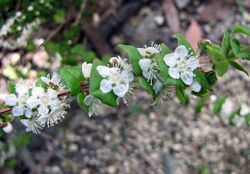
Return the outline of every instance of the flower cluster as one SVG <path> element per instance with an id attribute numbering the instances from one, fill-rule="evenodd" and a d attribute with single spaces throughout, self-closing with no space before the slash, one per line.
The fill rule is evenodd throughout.
<path id="1" fill-rule="evenodd" d="M 24 81 L 16 84 L 15 87 L 15 94 L 11 94 L 6 97 L 6 104 L 12 108 L 12 115 L 15 117 L 19 117 L 22 124 L 26 126 L 26 131 L 32 131 L 38 134 L 45 125 L 49 126 L 47 127 L 52 126 L 60 121 L 65 117 L 66 111 L 65 111 L 69 106 L 68 100 L 67 96 L 60 96 L 61 93 L 64 92 L 66 88 L 62 82 L 60 76 L 56 73 L 54 73 L 51 78 L 50 76 L 45 77 L 41 77 L 41 81 L 46 84 L 46 87 L 36 85 L 32 82 L 28 81 Z"/>

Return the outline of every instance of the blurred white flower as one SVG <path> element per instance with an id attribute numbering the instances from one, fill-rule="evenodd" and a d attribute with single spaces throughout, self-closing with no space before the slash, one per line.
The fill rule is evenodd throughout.
<path id="1" fill-rule="evenodd" d="M 201 91 L 201 85 L 196 81 L 195 81 L 191 84 L 190 88 L 191 86 L 191 90 L 197 93 Z"/>
<path id="2" fill-rule="evenodd" d="M 30 5 L 31 6 L 28 6 L 27 10 L 29 11 L 33 11 L 34 9 L 34 7 Z"/>
<path id="3" fill-rule="evenodd" d="M 91 71 L 92 65 L 91 63 L 84 62 L 82 65 L 82 71 L 84 78 L 90 78 Z"/>
<path id="4" fill-rule="evenodd" d="M 5 133 L 9 133 L 12 132 L 13 128 L 12 124 L 8 122 L 6 124 L 2 129 Z"/>
<path id="5" fill-rule="evenodd" d="M 199 62 L 197 58 L 193 56 L 188 54 L 188 51 L 186 47 L 182 45 L 180 45 L 175 49 L 174 53 L 171 53 L 164 56 L 164 60 L 165 62 L 169 67 L 168 73 L 172 78 L 177 79 L 181 78 L 183 82 L 187 85 L 191 85 L 193 83 L 193 79 L 195 75 L 193 72 L 195 69 L 199 67 Z"/>
<path id="6" fill-rule="evenodd" d="M 154 61 L 153 63 L 153 60 L 148 58 L 144 58 L 139 60 L 139 65 L 142 70 L 142 73 L 143 75 L 148 81 L 152 85 L 154 79 L 157 79 L 157 71 L 156 67 L 157 69 L 157 65 Z"/>
<path id="7" fill-rule="evenodd" d="M 224 118 L 228 118 L 230 116 L 234 109 L 234 104 L 232 100 L 228 99 L 226 99 L 226 100 L 223 104 L 220 112 L 220 116 Z"/>
<path id="8" fill-rule="evenodd" d="M 244 103 L 242 103 L 240 107 L 240 114 L 241 116 L 245 116 L 250 113 L 250 108 Z"/>
<path id="9" fill-rule="evenodd" d="M 152 44 L 152 45 L 148 47 L 146 45 L 145 48 L 137 48 L 137 49 L 141 55 L 142 57 L 147 58 L 152 58 L 154 55 L 159 53 L 160 51 L 160 45 L 154 44 Z"/>
<path id="10" fill-rule="evenodd" d="M 12 108 L 12 112 L 13 116 L 18 117 L 22 115 L 24 115 L 25 109 L 25 107 L 21 105 L 16 105 L 18 106 L 15 106 Z"/>
<path id="11" fill-rule="evenodd" d="M 115 57 L 110 58 L 109 63 L 113 65 L 113 67 L 117 67 L 125 71 L 129 71 L 127 72 L 133 71 L 131 64 L 128 64 L 127 59 L 123 59 L 119 56 Z"/>
<path id="12" fill-rule="evenodd" d="M 235 115 L 233 119 L 234 120 L 232 120 L 236 127 L 240 127 L 244 125 L 245 123 L 245 117 L 239 115 Z"/>
<path id="13" fill-rule="evenodd" d="M 15 106 L 17 103 L 17 99 L 16 95 L 12 94 L 11 94 L 7 96 L 5 100 L 7 105 L 10 106 Z"/>
<path id="14" fill-rule="evenodd" d="M 28 132 L 32 131 L 32 132 L 37 134 L 40 133 L 40 132 L 43 127 L 42 127 L 37 119 L 37 117 L 33 117 L 30 119 L 23 119 L 19 121 L 26 127 L 26 130 L 24 131 Z"/>
<path id="15" fill-rule="evenodd" d="M 89 95 L 84 98 L 84 103 L 89 107 L 89 111 L 88 113 L 89 117 L 90 117 L 94 115 L 98 115 L 100 114 L 100 110 L 102 106 L 101 101 L 93 96 L 94 95 Z"/>
<path id="16" fill-rule="evenodd" d="M 134 77 L 133 73 L 131 71 L 127 71 L 117 67 L 98 66 L 97 65 L 97 70 L 99 73 L 103 78 L 102 82 L 101 80 L 100 88 L 103 93 L 108 93 L 112 91 L 114 92 L 114 94 L 121 98 L 125 96 L 125 95 L 129 90 L 129 83 L 133 81 Z"/>

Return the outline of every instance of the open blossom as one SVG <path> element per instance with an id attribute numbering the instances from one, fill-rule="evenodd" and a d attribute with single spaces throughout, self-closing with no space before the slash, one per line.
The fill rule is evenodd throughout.
<path id="1" fill-rule="evenodd" d="M 154 56 L 154 55 L 159 53 L 160 51 L 160 45 L 152 44 L 152 45 L 148 47 L 146 45 L 145 48 L 137 48 L 137 49 L 141 55 L 142 57 L 146 58 L 150 58 Z"/>
<path id="2" fill-rule="evenodd" d="M 84 78 L 90 78 L 91 71 L 92 65 L 91 63 L 84 62 L 82 65 L 82 71 Z"/>
<path id="3" fill-rule="evenodd" d="M 129 83 L 133 81 L 134 76 L 132 72 L 121 70 L 120 68 L 116 67 L 99 66 L 98 65 L 97 70 L 99 73 L 103 78 L 102 82 L 101 80 L 100 88 L 103 93 L 108 93 L 112 91 L 114 92 L 114 94 L 121 98 L 122 96 L 123 98 L 128 91 L 129 89 Z"/>
<path id="4" fill-rule="evenodd" d="M 193 83 L 193 79 L 195 75 L 193 71 L 197 68 L 199 67 L 199 62 L 197 58 L 193 56 L 188 54 L 188 51 L 186 47 L 182 45 L 180 45 L 175 49 L 174 53 L 171 53 L 164 56 L 164 60 L 165 62 L 169 67 L 168 73 L 172 78 L 177 79 L 181 78 L 183 82 L 187 85 L 191 85 Z"/>

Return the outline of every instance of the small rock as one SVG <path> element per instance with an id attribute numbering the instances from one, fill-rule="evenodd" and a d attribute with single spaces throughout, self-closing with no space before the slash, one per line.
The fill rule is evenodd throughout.
<path id="1" fill-rule="evenodd" d="M 163 25 L 164 21 L 164 17 L 162 15 L 158 15 L 154 17 L 154 20 L 158 26 L 159 26 Z"/>
<path id="2" fill-rule="evenodd" d="M 116 173 L 117 169 L 116 167 L 112 165 L 113 166 L 109 166 L 107 169 L 107 171 L 109 174 L 113 174 Z"/>
<path id="3" fill-rule="evenodd" d="M 174 0 L 174 1 L 176 5 L 179 9 L 182 9 L 186 7 L 190 1 L 191 0 Z"/>

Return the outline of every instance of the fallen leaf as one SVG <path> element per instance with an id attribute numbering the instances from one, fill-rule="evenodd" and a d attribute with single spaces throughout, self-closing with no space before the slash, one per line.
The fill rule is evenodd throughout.
<path id="1" fill-rule="evenodd" d="M 207 22 L 212 21 L 210 20 L 215 20 L 220 18 L 224 18 L 226 15 L 228 11 L 228 5 L 219 1 L 211 1 L 207 4 L 206 4 L 203 6 L 204 8 L 201 12 L 199 16 L 199 20 L 201 20 Z M 221 10 L 218 10 L 219 9 Z"/>
<path id="2" fill-rule="evenodd" d="M 191 22 L 191 23 L 188 28 L 185 34 L 185 36 L 188 42 L 189 42 L 196 52 L 198 51 L 198 43 L 199 41 L 202 37 L 203 33 L 199 25 L 196 20 L 192 19 Z"/>
<path id="3" fill-rule="evenodd" d="M 180 30 L 179 16 L 176 8 L 172 1 L 173 0 L 164 0 L 163 3 L 163 8 L 165 12 L 166 22 L 167 20 L 168 26 L 169 26 L 171 31 L 174 33 L 178 33 Z"/>

